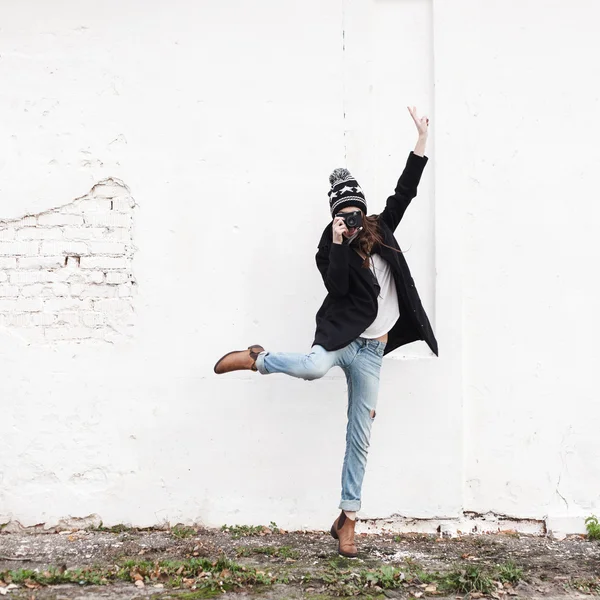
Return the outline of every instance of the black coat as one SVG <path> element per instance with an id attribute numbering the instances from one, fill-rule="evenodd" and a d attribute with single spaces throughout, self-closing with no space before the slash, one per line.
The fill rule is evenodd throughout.
<path id="1" fill-rule="evenodd" d="M 362 334 L 377 316 L 379 287 L 370 269 L 362 267 L 363 261 L 356 251 L 347 244 L 334 244 L 332 240 L 332 228 L 330 222 L 323 232 L 316 256 L 317 266 L 323 278 L 328 293 L 316 316 L 316 332 L 313 345 L 320 345 L 330 351 L 343 348 Z M 389 263 L 397 289 L 400 312 L 400 317 L 389 333 L 385 354 L 405 344 L 418 340 L 424 340 L 434 353 L 438 355 L 438 345 L 428 318 L 424 310 L 404 255 L 400 252 L 382 246 L 373 249 Z M 393 234 L 410 202 L 417 195 L 417 187 L 428 158 L 415 155 L 411 150 L 404 170 L 395 189 L 395 193 L 387 199 L 386 207 L 378 217 L 380 231 L 385 245 L 401 250 Z"/>

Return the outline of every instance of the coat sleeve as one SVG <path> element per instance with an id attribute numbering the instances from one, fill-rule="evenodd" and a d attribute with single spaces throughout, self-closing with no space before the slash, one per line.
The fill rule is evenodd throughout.
<path id="1" fill-rule="evenodd" d="M 331 295 L 335 297 L 343 297 L 349 292 L 349 253 L 351 250 L 347 244 L 337 244 L 333 243 L 330 245 L 325 245 L 319 246 L 316 256 L 316 264 L 321 274 L 326 288 Z"/>
<path id="2" fill-rule="evenodd" d="M 387 224 L 392 231 L 395 231 L 412 199 L 417 195 L 417 187 L 420 181 L 423 170 L 428 160 L 426 156 L 421 157 L 415 154 L 412 150 L 409 155 L 404 169 L 397 183 L 394 194 L 387 198 L 386 207 L 380 215 L 380 219 Z"/>

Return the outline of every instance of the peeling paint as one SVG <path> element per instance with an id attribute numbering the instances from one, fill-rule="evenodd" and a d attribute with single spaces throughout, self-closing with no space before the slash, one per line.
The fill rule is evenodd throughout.
<path id="1" fill-rule="evenodd" d="M 136 205 L 127 186 L 119 179 L 109 178 L 96 183 L 88 193 L 66 204 L 35 214 L 27 214 L 14 219 L 0 219 L 0 330 L 7 330 L 26 343 L 53 344 L 58 342 L 96 340 L 110 343 L 121 334 L 128 335 L 133 326 L 134 302 L 137 286 L 132 270 L 132 261 L 135 250 L 133 242 L 133 218 Z"/>
<path id="2" fill-rule="evenodd" d="M 368 533 L 374 533 L 386 531 L 401 533 L 415 533 L 438 534 L 446 536 L 453 536 L 467 534 L 514 532 L 533 535 L 547 535 L 546 519 L 524 519 L 491 512 L 483 513 L 464 511 L 459 517 L 453 518 L 436 517 L 430 518 L 412 518 L 395 515 L 385 518 L 359 519 L 360 527 L 357 523 L 357 531 Z"/>

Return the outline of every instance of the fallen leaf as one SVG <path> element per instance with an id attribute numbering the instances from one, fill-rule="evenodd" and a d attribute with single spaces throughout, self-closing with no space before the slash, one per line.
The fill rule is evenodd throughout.
<path id="1" fill-rule="evenodd" d="M 475 592 L 471 593 L 471 598 L 475 598 L 475 599 L 483 597 L 483 593 L 479 592 Z"/>
<path id="2" fill-rule="evenodd" d="M 160 583 L 157 583 L 152 587 L 162 589 L 164 588 L 164 584 Z"/>
<path id="3" fill-rule="evenodd" d="M 470 555 L 472 554 L 466 553 L 462 554 L 461 557 L 462 559 L 466 559 L 472 556 Z"/>
<path id="4" fill-rule="evenodd" d="M 425 592 L 432 593 L 433 593 L 437 591 L 437 589 L 436 585 L 429 585 L 425 587 Z"/>
<path id="5" fill-rule="evenodd" d="M 134 584 L 136 587 L 141 588 L 145 587 L 145 585 L 143 581 L 141 580 L 136 580 Z"/>
<path id="6" fill-rule="evenodd" d="M 423 596 L 423 592 L 418 591 L 413 594 L 413 596 L 416 598 L 421 598 Z"/>
<path id="7" fill-rule="evenodd" d="M 25 586 L 29 589 L 38 589 L 42 586 L 40 584 L 33 582 L 25 582 Z"/>

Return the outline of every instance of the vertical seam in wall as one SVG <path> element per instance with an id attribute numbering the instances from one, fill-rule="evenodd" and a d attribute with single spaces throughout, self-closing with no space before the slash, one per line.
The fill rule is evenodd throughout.
<path id="1" fill-rule="evenodd" d="M 346 115 L 346 55 L 345 32 L 346 25 L 345 18 L 346 0 L 341 0 L 342 34 L 342 70 L 341 68 L 342 76 L 342 97 L 343 123 L 343 136 L 344 158 L 344 166 L 347 166 L 347 138 Z"/>
<path id="2" fill-rule="evenodd" d="M 432 112 L 431 119 L 434 124 L 434 133 L 433 140 L 434 150 L 436 146 L 435 140 L 437 129 L 436 111 L 437 105 L 437 100 L 435 83 L 436 79 L 435 28 L 435 0 L 431 0 L 430 6 L 431 12 L 430 16 L 431 38 L 431 70 L 432 78 L 431 83 L 432 97 Z M 433 257 L 434 279 L 436 289 L 433 295 L 433 326 L 436 327 L 437 323 L 437 308 L 438 304 L 437 299 L 437 238 L 436 234 L 437 226 L 437 220 L 436 201 L 437 203 L 435 168 L 435 159 L 432 164 L 433 172 L 432 183 L 433 205 L 432 217 L 433 221 Z"/>
<path id="3" fill-rule="evenodd" d="M 467 475 L 468 469 L 468 441 L 466 435 L 468 427 L 468 412 L 467 393 L 465 379 L 466 368 L 465 355 L 463 345 L 465 334 L 464 304 L 461 297 L 460 302 L 460 341 L 459 346 L 460 356 L 459 391 L 460 397 L 459 408 L 461 412 L 460 425 L 461 429 L 460 438 L 460 511 L 463 513 L 470 509 L 467 505 L 468 491 Z M 432 111 L 432 121 L 434 125 L 434 149 L 437 157 L 437 139 L 440 139 L 441 124 L 437 121 L 438 93 L 438 87 L 436 87 L 436 71 L 438 52 L 437 26 L 442 27 L 443 23 L 439 14 L 444 2 L 440 0 L 431 0 L 431 21 L 433 94 Z M 439 224 L 437 206 L 438 202 L 436 168 L 434 164 L 433 191 L 434 208 L 433 212 L 434 230 L 433 240 L 434 248 L 434 271 L 435 275 L 434 312 L 434 327 L 439 323 L 437 315 L 440 304 L 438 300 L 438 236 L 437 232 Z M 461 245 L 458 250 L 461 295 L 462 295 L 463 263 L 463 250 Z M 457 239 L 463 241 L 462 218 L 461 219 L 460 234 Z"/>

